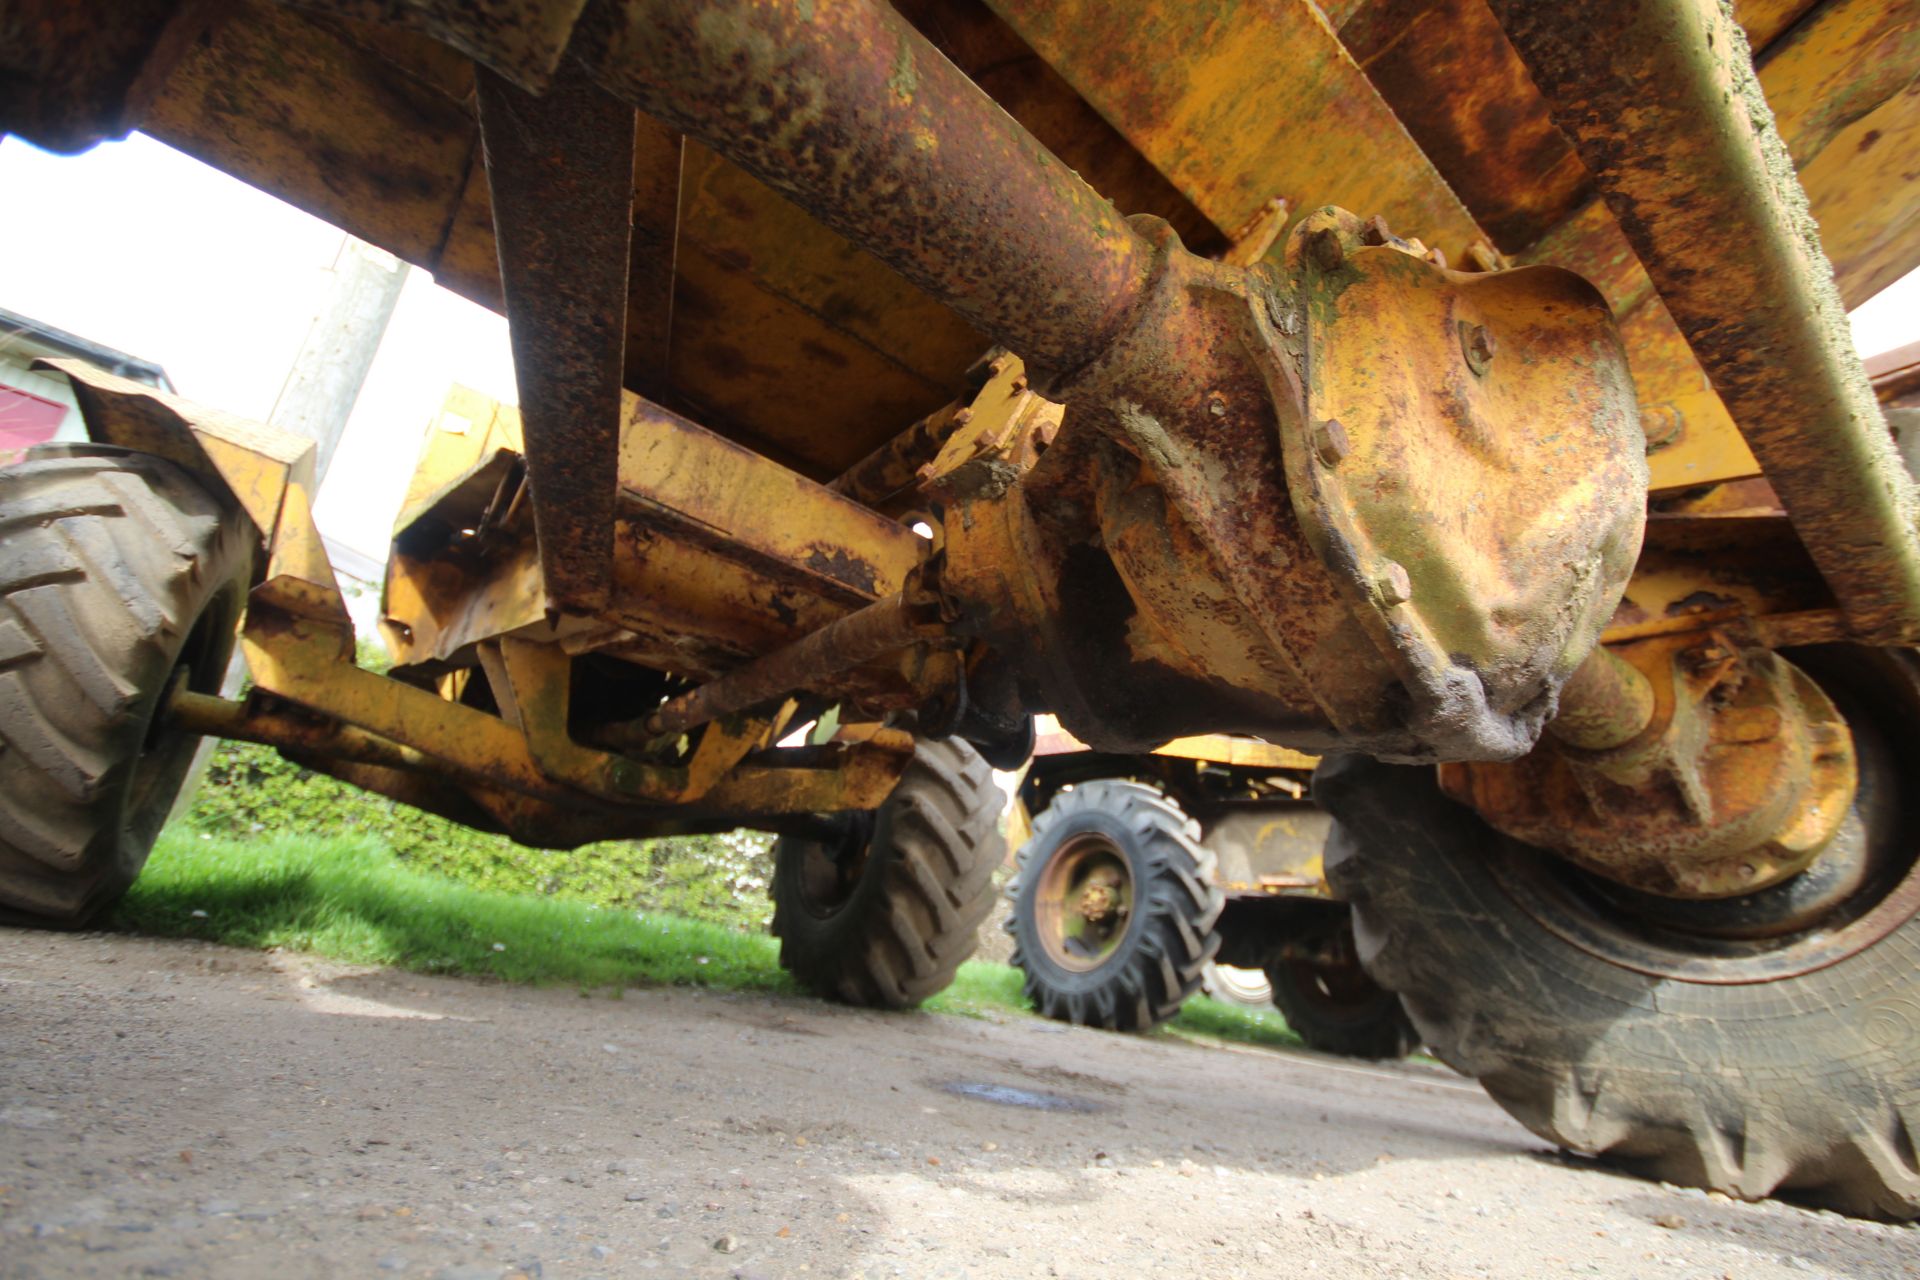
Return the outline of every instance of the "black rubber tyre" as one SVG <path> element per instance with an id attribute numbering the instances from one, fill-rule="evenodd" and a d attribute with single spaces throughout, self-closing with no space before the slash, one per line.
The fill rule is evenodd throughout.
<path id="1" fill-rule="evenodd" d="M 1304 960 L 1279 960 L 1266 969 L 1273 1000 L 1287 1024 L 1311 1050 L 1342 1056 L 1378 1060 L 1403 1058 L 1419 1045 L 1419 1037 L 1396 995 L 1375 983 L 1358 965 L 1327 966 Z"/>
<path id="2" fill-rule="evenodd" d="M 252 528 L 183 469 L 153 456 L 103 446 L 59 445 L 33 449 L 20 463 L 0 469 L 0 920 L 79 927 L 98 917 L 136 878 L 191 764 L 198 738 L 153 732 L 156 706 L 178 668 L 186 666 L 193 689 L 217 692 L 234 644 L 253 559 Z"/>
<path id="3" fill-rule="evenodd" d="M 977 945 L 979 926 L 994 902 L 993 872 L 1004 859 L 1004 842 L 997 829 L 1005 798 L 978 752 L 962 739 L 919 742 L 912 762 L 882 807 L 872 814 L 846 815 L 839 841 L 784 835 L 775 844 L 773 933 L 780 939 L 780 964 L 799 980 L 821 995 L 860 1007 L 907 1008 L 943 990 Z"/>
<path id="4" fill-rule="evenodd" d="M 1614 907 L 1620 896 L 1552 858 L 1500 837 L 1439 793 L 1431 772 L 1350 759 L 1324 764 L 1314 794 L 1339 819 L 1327 849 L 1328 878 L 1352 906 L 1360 957 L 1380 984 L 1399 992 L 1417 1028 L 1438 1057 L 1481 1082 L 1516 1119 L 1551 1141 L 1652 1176 L 1754 1199 L 1778 1192 L 1854 1215 L 1910 1220 L 1920 1213 L 1920 868 L 1913 856 L 1920 843 L 1920 681 L 1912 654 L 1840 649 L 1792 655 L 1826 687 L 1849 719 L 1862 765 L 1854 813 L 1878 867 L 1866 886 L 1818 927 L 1766 943 L 1716 943 L 1643 925 Z"/>
<path id="5" fill-rule="evenodd" d="M 1014 905 L 1006 926 L 1016 942 L 1013 963 L 1025 972 L 1025 994 L 1044 1016 L 1075 1024 L 1124 1031 L 1146 1031 L 1174 1016 L 1183 1001 L 1197 991 L 1221 941 L 1215 929 L 1225 898 L 1214 879 L 1214 855 L 1199 844 L 1199 828 L 1157 789 L 1126 781 L 1099 780 L 1059 793 L 1035 819 L 1033 837 L 1021 852 L 1016 876 L 1007 889 Z M 1116 932 L 1105 933 L 1098 948 L 1073 951 L 1080 938 L 1063 938 L 1043 905 L 1066 860 L 1089 848 L 1124 872 L 1128 909 Z"/>

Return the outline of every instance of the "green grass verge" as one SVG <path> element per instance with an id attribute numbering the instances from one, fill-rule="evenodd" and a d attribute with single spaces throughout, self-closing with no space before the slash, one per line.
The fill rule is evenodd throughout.
<path id="1" fill-rule="evenodd" d="M 369 836 L 224 838 L 176 827 L 164 832 L 144 872 L 115 913 L 114 926 L 152 935 L 194 938 L 253 949 L 284 948 L 353 963 L 543 985 L 574 984 L 584 991 L 669 984 L 798 994 L 799 989 L 777 964 L 777 942 L 766 934 L 659 914 L 608 907 L 571 897 L 516 894 L 472 886 L 401 863 L 381 841 Z M 1293 1047 L 1300 1043 L 1274 1012 L 1243 1009 L 1196 996 L 1163 1033 Z M 925 1005 L 930 1010 L 974 1016 L 1029 1014 L 1016 968 L 972 961 L 962 967 L 953 985 Z"/>

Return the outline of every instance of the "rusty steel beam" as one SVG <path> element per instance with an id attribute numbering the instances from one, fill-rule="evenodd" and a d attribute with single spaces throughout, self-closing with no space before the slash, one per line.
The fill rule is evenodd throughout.
<path id="1" fill-rule="evenodd" d="M 265 708 L 243 701 L 235 701 L 192 691 L 181 683 L 170 691 L 162 713 L 167 728 L 195 735 L 244 741 L 408 772 L 445 773 L 446 767 L 429 755 L 386 738 L 340 722 Z"/>
<path id="2" fill-rule="evenodd" d="M 1849 335 L 1844 313 L 1806 201 L 1755 75 L 1745 38 L 1718 0 L 1646 0 L 1638 4 L 1542 5 L 1520 0 L 1492 0 L 1501 24 L 1578 151 L 1678 325 L 1751 446 L 1858 637 L 1886 642 L 1920 639 L 1920 543 L 1914 531 L 1920 497 L 1893 447 Z"/>
<path id="3" fill-rule="evenodd" d="M 681 0 L 604 0 L 584 14 L 570 50 L 613 93 L 725 155 L 973 321 L 985 332 L 1051 374 L 1068 374 L 1110 344 L 1143 291 L 1152 254 L 1111 205 L 1025 131 L 890 8 L 874 1 L 815 5 L 811 0 L 718 0 L 694 7 Z"/>
<path id="4" fill-rule="evenodd" d="M 636 129 L 636 114 L 569 67 L 564 65 L 546 95 L 535 99 L 489 69 L 477 69 L 479 111 L 519 396 L 523 409 L 531 498 L 546 586 L 554 606 L 588 613 L 605 607 L 612 589 L 617 464 L 625 351 Z"/>
<path id="5" fill-rule="evenodd" d="M 671 738 L 710 721 L 810 687 L 821 680 L 939 634 L 941 627 L 926 620 L 915 591 L 909 589 L 849 614 L 787 646 L 666 703 L 644 720 L 647 734 L 654 738 Z"/>

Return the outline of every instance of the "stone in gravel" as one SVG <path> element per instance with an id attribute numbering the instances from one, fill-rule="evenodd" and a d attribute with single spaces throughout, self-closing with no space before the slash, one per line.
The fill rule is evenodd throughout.
<path id="1" fill-rule="evenodd" d="M 463 1264 L 444 1267 L 436 1275 L 435 1280 L 501 1280 L 503 1269 L 497 1265 L 481 1264 Z"/>
<path id="2" fill-rule="evenodd" d="M 713 1241 L 713 1248 L 717 1251 L 723 1253 L 732 1253 L 736 1251 L 738 1243 L 735 1237 L 731 1235 L 724 1235 Z"/>
<path id="3" fill-rule="evenodd" d="M 625 1194 L 625 1200 L 630 1203 L 637 1203 L 646 1201 L 648 1197 L 647 1193 L 636 1191 L 630 1191 Z"/>
<path id="4" fill-rule="evenodd" d="M 209 1199 L 200 1205 L 201 1213 L 209 1215 L 233 1214 L 238 1212 L 241 1206 L 237 1201 L 226 1199 Z"/>
<path id="5" fill-rule="evenodd" d="M 1656 1226 L 1667 1229 L 1676 1229 L 1683 1228 L 1686 1224 L 1685 1219 L 1679 1215 L 1670 1213 L 1656 1216 L 1653 1221 Z"/>
<path id="6" fill-rule="evenodd" d="M 391 1253 L 378 1258 L 376 1265 L 380 1270 L 391 1272 L 398 1272 L 405 1271 L 410 1265 L 409 1260 L 401 1254 Z"/>
<path id="7" fill-rule="evenodd" d="M 608 1246 L 598 1244 L 591 1246 L 590 1253 L 597 1260 L 603 1260 L 611 1256 L 612 1251 Z"/>

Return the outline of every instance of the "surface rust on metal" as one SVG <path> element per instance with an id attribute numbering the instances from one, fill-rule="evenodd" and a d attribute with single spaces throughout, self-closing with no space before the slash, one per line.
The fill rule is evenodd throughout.
<path id="1" fill-rule="evenodd" d="M 920 557 L 922 544 L 909 530 L 822 486 L 639 397 L 628 396 L 623 417 L 618 477 L 623 509 L 634 526 L 661 530 L 690 546 L 711 546 L 718 553 L 808 586 L 827 599 L 854 606 L 897 591 Z"/>
<path id="2" fill-rule="evenodd" d="M 944 636 L 946 627 L 938 615 L 938 604 L 923 587 L 911 584 L 907 589 L 849 614 L 791 644 L 667 702 L 646 717 L 646 731 L 658 738 L 670 739 L 709 722 L 797 692 L 819 689 L 831 678 L 884 655 Z"/>
<path id="3" fill-rule="evenodd" d="M 443 0 L 288 0 L 296 6 L 341 17 L 377 20 L 429 35 L 489 65 L 523 91 L 543 93 L 554 80 L 564 50 L 587 0 L 490 0 L 486 3 L 448 3 Z"/>
<path id="4" fill-rule="evenodd" d="M 548 624 L 545 588 L 525 505 L 509 492 L 522 441 L 518 411 L 464 388 L 454 389 L 429 434 L 400 522 L 386 580 L 383 631 L 401 663 L 454 660 L 476 643 L 535 627 L 558 642 L 617 649 L 626 657 L 697 677 L 712 676 L 900 588 L 925 545 L 908 528 L 629 392 L 623 399 L 612 596 L 598 618 L 561 617 L 557 634 Z"/>
<path id="5" fill-rule="evenodd" d="M 336 721 L 260 704 L 260 700 L 237 701 L 195 692 L 176 682 L 159 714 L 169 729 L 192 734 L 258 743 L 286 750 L 419 773 L 444 773 L 444 767 L 430 755 Z"/>
<path id="6" fill-rule="evenodd" d="M 605 804 L 663 807 L 692 806 L 719 813 L 760 815 L 874 807 L 883 798 L 911 755 L 911 740 L 898 733 L 881 733 L 848 749 L 828 767 L 784 765 L 773 751 L 702 779 L 697 796 L 686 766 L 651 764 L 582 745 L 567 735 L 565 653 L 553 645 L 522 645 L 508 658 L 526 660 L 515 676 L 514 698 L 525 722 L 521 725 L 352 664 L 352 631 L 258 609 L 249 614 L 241 643 L 257 688 L 432 760 L 442 774 L 561 805 L 591 798 Z M 272 726 L 263 724 L 253 736 L 262 741 Z M 287 745 L 312 750 L 312 744 L 301 739 Z"/>
<path id="7" fill-rule="evenodd" d="M 805 0 L 755 4 L 732 0 L 703 6 L 697 18 L 672 0 L 623 0 L 588 12 L 572 47 L 600 81 L 620 96 L 703 141 L 773 186 L 1036 364 L 1065 373 L 1077 367 L 1110 341 L 1141 286 L 1149 255 L 1109 204 L 1026 133 L 891 9 L 873 0 L 817 6 Z"/>
<path id="8" fill-rule="evenodd" d="M 33 367 L 63 374 L 76 395 L 90 439 L 166 458 L 229 493 L 251 522 L 264 543 L 270 543 L 279 524 L 284 495 L 290 486 L 313 487 L 315 446 L 310 439 L 227 414 L 106 372 L 80 359 L 34 360 Z"/>
<path id="9" fill-rule="evenodd" d="M 1553 124 L 1530 79 L 1483 0 L 1376 0 L 1363 6 L 1339 29 L 1341 38 L 1377 90 L 1496 245 L 1509 253 L 1525 249 L 1586 201 L 1590 189 L 1580 160 Z"/>
<path id="10" fill-rule="evenodd" d="M 1013 487 L 956 504 L 946 523 L 947 584 L 966 623 L 1017 660 L 1067 728 L 1101 750 L 1137 750 L 1201 729 L 1230 729 L 1306 747 L 1334 745 L 1428 758 L 1511 758 L 1530 747 L 1558 688 L 1615 606 L 1638 544 L 1645 478 L 1626 367 L 1603 302 L 1564 272 L 1460 273 L 1441 268 L 1387 230 L 1332 209 L 1308 216 L 1291 237 L 1284 262 L 1248 272 L 1188 255 L 1149 219 L 1137 224 L 1161 249 L 1154 282 L 1122 340 L 1062 389 L 1068 415 L 1050 446 Z M 1550 488 L 1518 483 L 1544 469 L 1564 482 Z"/>
<path id="11" fill-rule="evenodd" d="M 232 0 L 120 0 L 111 23 L 103 23 L 85 7 L 66 0 L 14 0 L 0 11 L 0 134 L 17 133 L 45 149 L 77 153 L 103 140 L 124 138 L 145 113 L 183 57 L 236 7 Z"/>
<path id="12" fill-rule="evenodd" d="M 1638 669 L 1603 646 L 1596 646 L 1562 688 L 1558 712 L 1548 726 L 1548 732 L 1567 745 L 1588 751 L 1600 751 L 1622 746 L 1644 731 L 1654 716 L 1656 699 L 1652 684 Z"/>
<path id="13" fill-rule="evenodd" d="M 1581 154 L 1629 241 L 1743 432 L 1859 635 L 1884 641 L 1920 636 L 1920 501 L 1889 440 L 1847 329 L 1845 317 L 1803 193 L 1754 73 L 1744 37 L 1715 0 L 1663 0 L 1615 10 L 1539 6 L 1494 0 L 1504 27 Z"/>
<path id="14" fill-rule="evenodd" d="M 628 288 L 624 344 L 625 384 L 650 399 L 659 400 L 669 395 L 676 269 L 680 224 L 684 140 L 679 133 L 647 117 L 638 115 L 634 121 Z"/>
<path id="15" fill-rule="evenodd" d="M 1695 633 L 1640 641 L 1589 668 L 1605 674 L 1568 685 L 1561 720 L 1532 754 L 1512 764 L 1448 764 L 1440 768 L 1442 787 L 1501 831 L 1632 889 L 1669 898 L 1710 899 L 1753 894 L 1791 878 L 1812 864 L 1842 830 L 1859 779 L 1852 740 L 1845 719 L 1812 678 L 1769 651 L 1741 651 L 1721 635 Z M 1653 698 L 1640 731 L 1620 737 L 1642 708 L 1634 694 L 1624 715 L 1619 693 L 1637 678 Z M 1615 662 L 1633 671 L 1622 679 Z"/>
<path id="16" fill-rule="evenodd" d="M 478 99 L 505 300 L 521 404 L 534 520 L 546 588 L 556 606 L 589 612 L 605 607 L 611 590 L 615 488 L 624 357 L 636 126 L 634 112 L 567 67 L 543 97 L 535 98 L 488 71 L 478 73 Z"/>
<path id="17" fill-rule="evenodd" d="M 1296 219 L 1325 204 L 1336 204 L 1408 227 L 1458 261 L 1482 232 L 1368 80 L 1312 0 L 1217 6 L 1145 3 L 1117 7 L 1094 0 L 989 0 L 997 11 L 1220 228 L 1240 228 L 1274 195 L 1288 199 Z"/>

